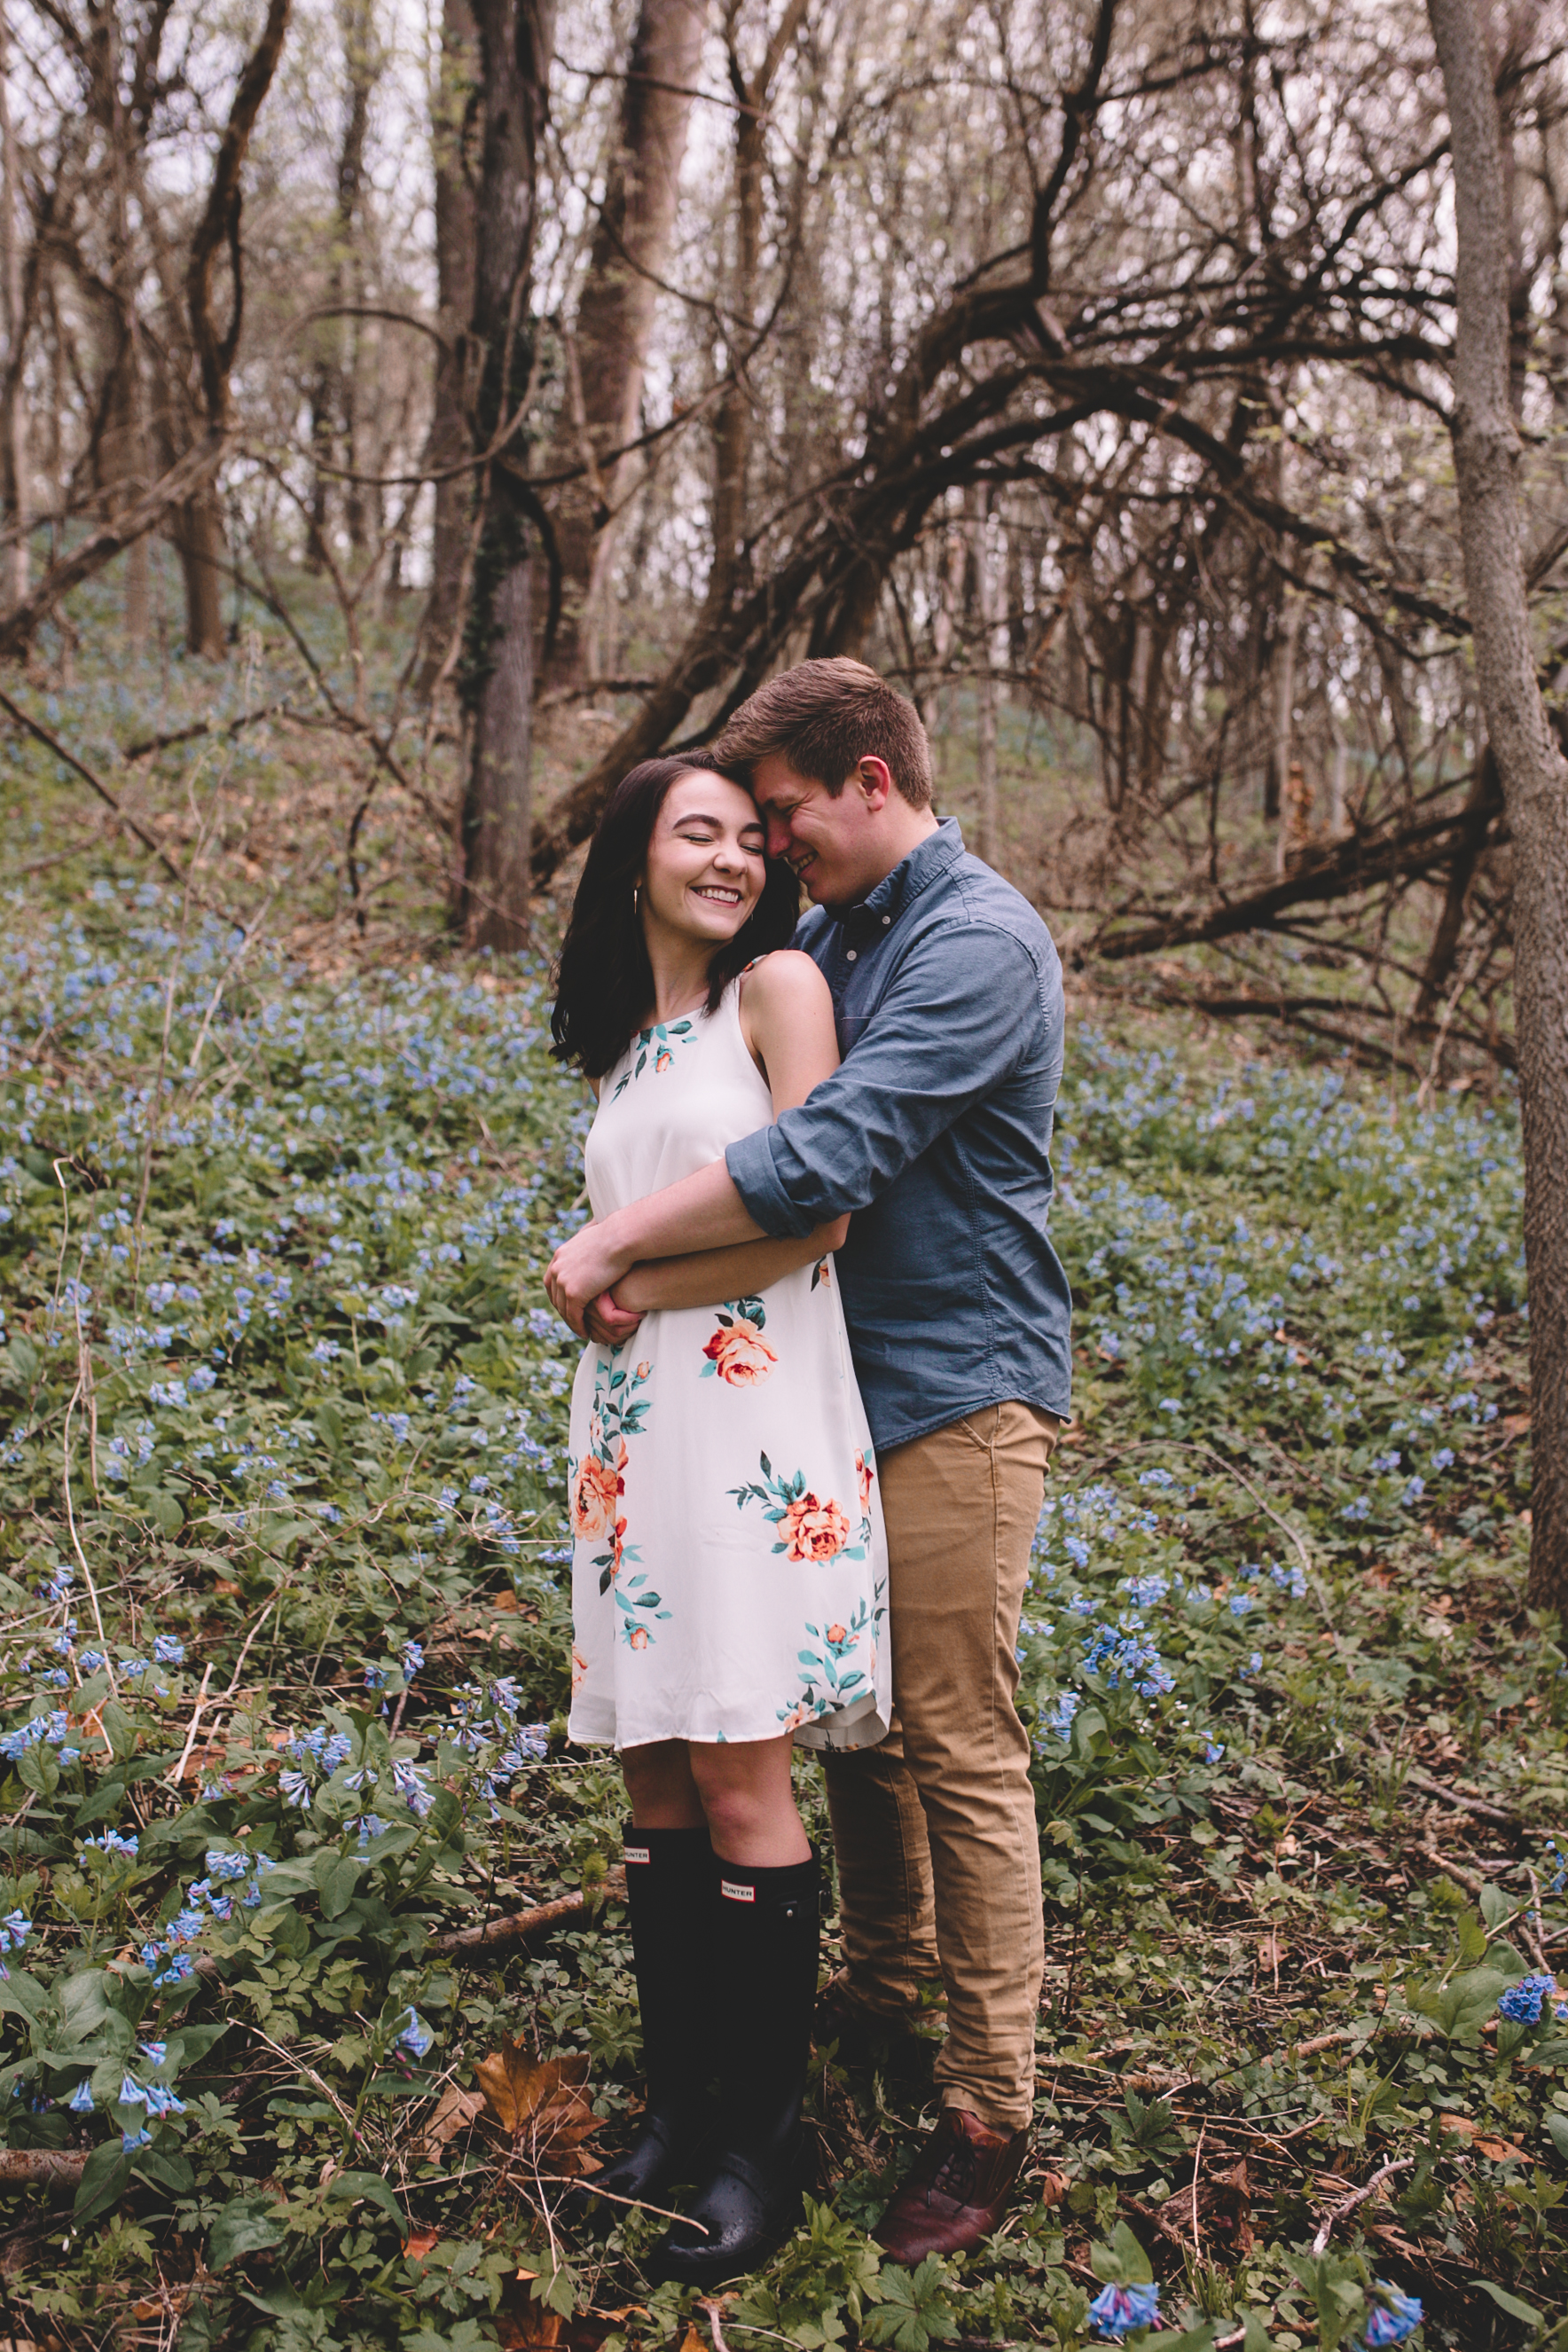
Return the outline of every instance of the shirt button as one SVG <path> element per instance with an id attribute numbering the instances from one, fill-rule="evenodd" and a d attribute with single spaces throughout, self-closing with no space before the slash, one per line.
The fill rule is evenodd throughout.
<path id="1" fill-rule="evenodd" d="M 891 924 L 891 916 L 885 913 L 881 919 L 884 928 Z"/>
<path id="2" fill-rule="evenodd" d="M 847 957 L 847 961 L 853 962 L 857 960 L 857 950 L 850 949 L 846 951 Z"/>

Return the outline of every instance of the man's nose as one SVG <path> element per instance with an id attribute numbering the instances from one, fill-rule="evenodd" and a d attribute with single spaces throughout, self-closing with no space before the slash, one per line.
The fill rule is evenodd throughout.
<path id="1" fill-rule="evenodd" d="M 784 856 L 792 844 L 792 832 L 788 820 L 769 814 L 766 820 L 766 835 L 768 855 L 775 859 Z"/>

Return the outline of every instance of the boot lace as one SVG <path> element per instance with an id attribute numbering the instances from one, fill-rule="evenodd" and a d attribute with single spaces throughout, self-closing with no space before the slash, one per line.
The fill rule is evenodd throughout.
<path id="1" fill-rule="evenodd" d="M 962 2206 L 972 2203 L 978 2176 L 978 2164 L 976 2152 L 966 2138 L 955 2134 L 948 2142 L 946 2148 L 931 2177 L 928 2194 L 942 2193 Z"/>

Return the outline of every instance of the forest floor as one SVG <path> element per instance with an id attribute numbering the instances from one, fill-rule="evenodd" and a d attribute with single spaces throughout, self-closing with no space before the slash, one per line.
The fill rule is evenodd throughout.
<path id="1" fill-rule="evenodd" d="M 0 966 L 0 2284 L 5 2349 L 246 2343 L 261 2352 L 537 2346 L 760 2352 L 770 2344 L 1087 2343 L 1103 2285 L 1154 2284 L 1169 2346 L 1394 2341 L 1419 2297 L 1428 2347 L 1568 2343 L 1568 2033 L 1546 1979 L 1568 1945 L 1568 1666 L 1556 1628 L 1524 1607 L 1529 1450 L 1518 1124 L 1509 1098 L 1418 1089 L 1183 1022 L 1075 1006 L 1058 1142 L 1056 1237 L 1077 1296 L 1075 1421 L 1052 1473 L 1022 1647 L 1048 1903 L 1036 2140 L 1016 2211 L 978 2256 L 907 2274 L 879 2261 L 866 2231 L 931 2113 L 930 2053 L 869 2075 L 819 2063 L 811 2088 L 814 2195 L 803 2230 L 762 2274 L 708 2304 L 644 2282 L 654 2216 L 587 2235 L 565 2220 L 562 2184 L 623 2133 L 637 2082 L 637 2023 L 616 1870 L 622 1806 L 614 1766 L 566 1745 L 565 1404 L 577 1348 L 545 1307 L 542 1268 L 576 1217 L 586 1098 L 548 1059 L 543 966 L 458 960 L 442 941 L 427 875 L 410 867 L 368 921 L 310 913 L 320 798 L 214 750 L 157 831 L 183 882 L 103 827 L 47 751 L 14 745 L 0 781 L 9 845 Z M 801 1798 L 826 1844 L 818 1775 L 801 1763 Z"/>

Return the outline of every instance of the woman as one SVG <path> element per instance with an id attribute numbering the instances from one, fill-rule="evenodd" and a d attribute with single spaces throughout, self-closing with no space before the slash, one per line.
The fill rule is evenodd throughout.
<path id="1" fill-rule="evenodd" d="M 792 1794 L 791 1746 L 867 1746 L 885 1735 L 890 1704 L 885 1549 L 871 1452 L 831 1266 L 843 1223 L 800 1241 L 763 1242 L 637 1266 L 595 1309 L 573 1393 L 569 1477 L 574 1526 L 574 1738 L 619 1749 L 631 1806 L 626 1871 L 647 2074 L 647 2104 L 633 2147 L 592 2184 L 614 2199 L 663 2203 L 675 2181 L 700 2179 L 691 2222 L 673 2228 L 654 2257 L 657 2273 L 704 2284 L 751 2268 L 789 2231 L 799 2210 L 795 2164 L 817 1969 L 817 1867 Z M 679 1180 L 805 1097 L 838 1063 L 830 992 L 811 959 L 785 949 L 798 900 L 793 874 L 765 860 L 763 827 L 747 792 L 714 772 L 668 758 L 641 763 L 617 787 L 589 853 L 560 960 L 553 1051 L 585 1072 L 599 1103 L 584 1152 L 589 1196 L 597 1217 Z M 716 2120 L 704 2095 L 712 2071 L 721 2084 Z"/>

